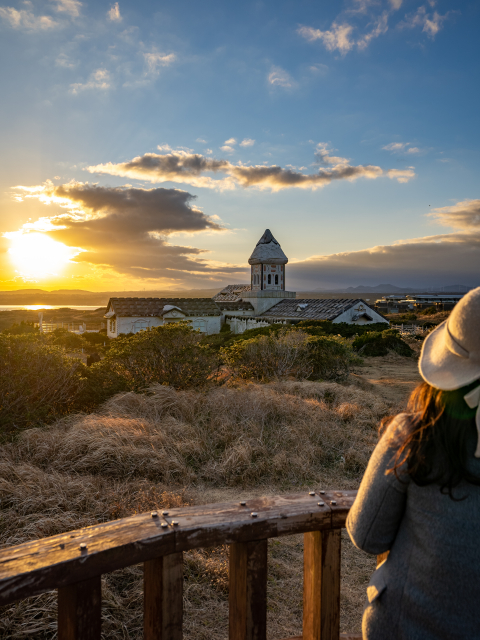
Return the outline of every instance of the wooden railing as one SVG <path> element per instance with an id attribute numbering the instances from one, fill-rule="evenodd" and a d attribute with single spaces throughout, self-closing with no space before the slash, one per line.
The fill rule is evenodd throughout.
<path id="1" fill-rule="evenodd" d="M 137 515 L 0 550 L 0 606 L 58 588 L 58 640 L 99 640 L 101 632 L 101 575 L 139 563 L 144 562 L 144 640 L 181 640 L 183 617 L 183 552 L 192 549 L 229 544 L 229 640 L 265 640 L 267 614 L 267 538 L 304 533 L 303 635 L 296 640 L 332 640 L 362 638 L 358 635 L 340 635 L 340 580 L 341 532 L 356 491 L 321 491 L 256 499 L 242 502 L 195 506 Z"/>

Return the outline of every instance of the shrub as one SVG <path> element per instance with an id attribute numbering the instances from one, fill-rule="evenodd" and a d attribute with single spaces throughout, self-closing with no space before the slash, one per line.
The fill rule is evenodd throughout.
<path id="1" fill-rule="evenodd" d="M 70 332 L 66 329 L 58 328 L 51 333 L 47 334 L 47 338 L 52 344 L 64 347 L 67 349 L 78 349 L 85 348 L 89 345 L 81 335 Z"/>
<path id="2" fill-rule="evenodd" d="M 310 336 L 303 331 L 283 327 L 280 331 L 247 340 L 237 342 L 222 350 L 222 355 L 226 363 L 238 377 L 245 379 L 266 380 L 289 377 L 300 379 L 335 379 L 348 374 L 350 365 L 355 358 L 349 343 L 341 339 L 324 336 Z"/>
<path id="3" fill-rule="evenodd" d="M 422 310 L 420 313 L 422 314 L 420 315 L 436 315 L 439 311 L 439 309 L 438 308 L 434 306 L 431 306 L 427 308 Z"/>
<path id="4" fill-rule="evenodd" d="M 229 347 L 220 349 L 225 362 L 232 370 L 236 376 L 245 379 L 268 380 L 291 376 L 301 379 L 309 376 L 312 368 L 308 356 L 308 336 L 304 332 L 284 330 L 277 335 L 263 335 L 245 340 L 237 341 Z"/>
<path id="5" fill-rule="evenodd" d="M 214 379 L 219 369 L 219 360 L 217 355 L 208 345 L 202 344 L 202 335 L 197 331 L 193 330 L 187 322 L 169 324 L 140 332 L 128 337 L 120 337 L 110 342 L 110 347 L 104 360 L 93 367 L 109 370 L 124 379 L 129 388 L 137 390 L 144 388 L 153 383 L 172 385 L 179 390 L 194 386 L 201 386 Z"/>
<path id="6" fill-rule="evenodd" d="M 397 330 L 389 329 L 382 332 L 369 332 L 355 338 L 352 344 L 353 349 L 363 356 L 382 356 L 387 355 L 390 350 L 404 356 L 413 356 L 413 351 L 407 343 L 402 340 Z"/>
<path id="7" fill-rule="evenodd" d="M 334 323 L 330 321 L 322 320 L 304 320 L 295 325 L 298 328 L 312 335 L 334 335 L 346 338 L 352 337 L 356 335 L 362 335 L 365 333 L 375 331 L 383 331 L 386 327 L 386 323 L 372 323 L 364 325 L 357 325 L 345 323 Z"/>
<path id="8" fill-rule="evenodd" d="M 2 333 L 12 335 L 36 334 L 37 336 L 39 333 L 39 329 L 35 327 L 33 323 L 21 321 L 20 323 L 14 323 L 11 327 L 4 329 Z"/>
<path id="9" fill-rule="evenodd" d="M 362 362 L 359 358 L 355 356 L 350 343 L 346 339 L 324 336 L 312 336 L 308 343 L 309 360 L 313 369 L 308 379 L 314 380 L 325 379 L 331 380 L 344 378 L 348 375 L 352 364 Z"/>
<path id="10" fill-rule="evenodd" d="M 39 423 L 48 422 L 71 411 L 75 405 L 75 400 L 82 383 L 82 374 L 85 368 L 80 361 L 67 357 L 61 348 L 33 335 L 4 336 L 0 334 L 0 427 L 6 431 Z"/>

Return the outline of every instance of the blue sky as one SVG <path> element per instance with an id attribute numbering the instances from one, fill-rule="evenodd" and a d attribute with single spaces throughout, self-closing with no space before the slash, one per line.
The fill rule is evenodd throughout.
<path id="1" fill-rule="evenodd" d="M 270 2 L 94 2 L 63 0 L 11 2 L 0 4 L 0 73 L 2 92 L 0 199 L 1 211 L 0 288 L 78 288 L 82 289 L 212 287 L 248 280 L 246 262 L 263 230 L 270 228 L 288 256 L 287 287 L 300 290 L 390 282 L 401 286 L 480 285 L 479 103 L 480 3 L 472 1 L 369 0 Z"/>

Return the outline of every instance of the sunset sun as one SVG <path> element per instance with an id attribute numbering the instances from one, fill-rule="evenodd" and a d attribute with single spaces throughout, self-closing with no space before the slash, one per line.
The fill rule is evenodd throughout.
<path id="1" fill-rule="evenodd" d="M 15 268 L 23 275 L 31 277 L 45 277 L 51 275 L 58 275 L 76 254 L 80 253 L 78 249 L 72 248 L 52 239 L 47 235 L 39 233 L 30 233 L 26 234 L 17 232 L 8 235 L 13 245 L 8 251 Z"/>

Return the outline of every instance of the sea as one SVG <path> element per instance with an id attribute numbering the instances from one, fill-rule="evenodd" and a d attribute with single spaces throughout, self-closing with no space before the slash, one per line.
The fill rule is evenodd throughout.
<path id="1" fill-rule="evenodd" d="M 0 305 L 0 311 L 30 310 L 34 311 L 43 309 L 47 310 L 63 308 L 68 308 L 81 311 L 94 310 L 101 308 L 103 308 L 102 305 L 85 306 L 85 305 L 40 305 Z"/>

